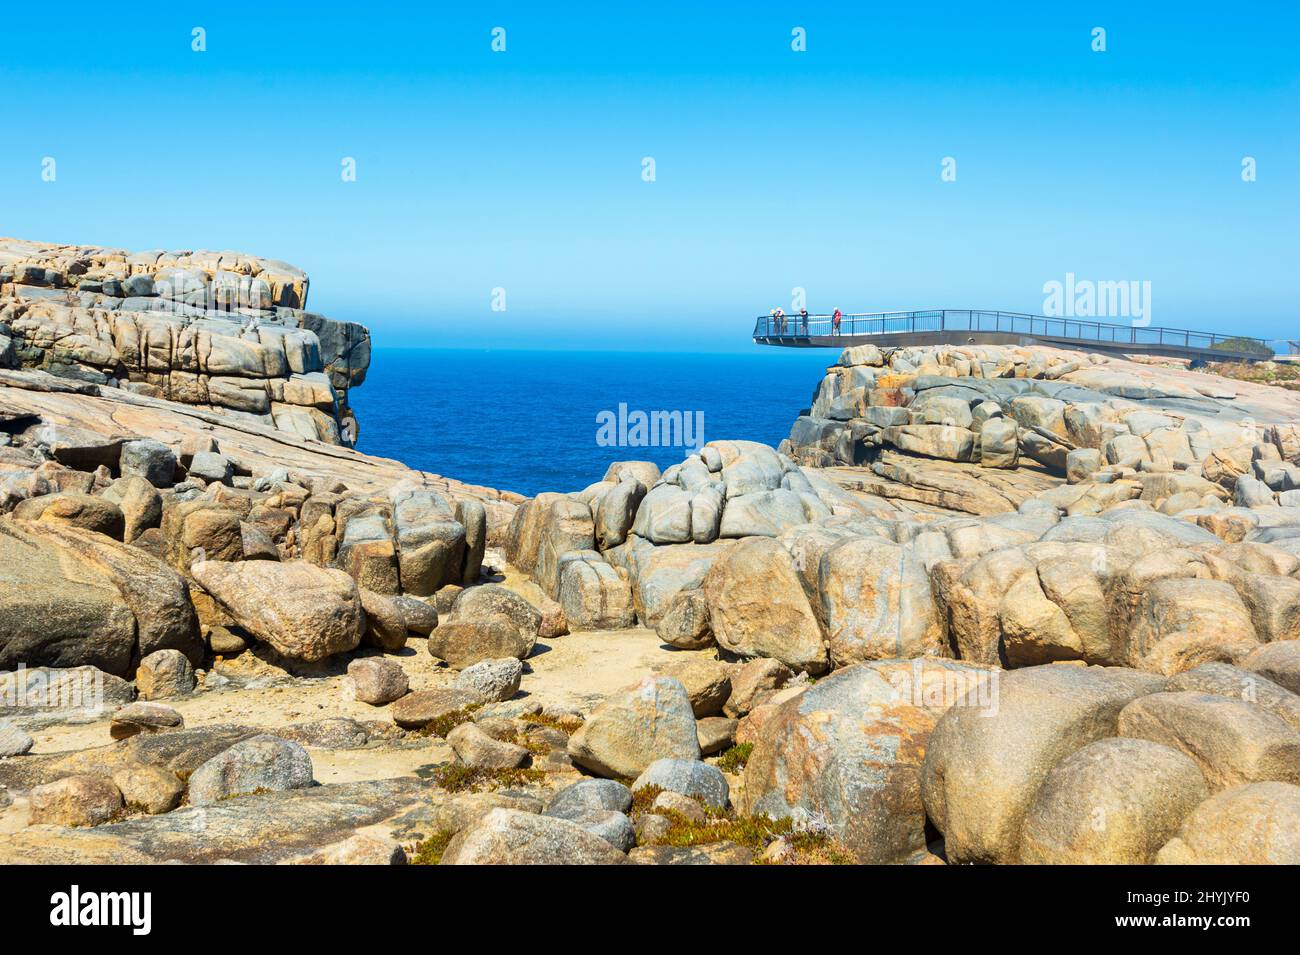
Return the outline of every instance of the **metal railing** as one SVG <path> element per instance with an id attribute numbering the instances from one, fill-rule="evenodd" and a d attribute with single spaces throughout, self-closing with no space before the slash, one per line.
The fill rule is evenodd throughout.
<path id="1" fill-rule="evenodd" d="M 1061 318 L 1006 311 L 955 309 L 922 310 L 843 314 L 838 329 L 829 314 L 786 315 L 782 320 L 769 315 L 757 318 L 753 334 L 754 341 L 797 342 L 814 338 L 954 331 L 989 332 L 1109 344 L 1153 345 L 1208 350 L 1229 341 L 1242 347 L 1222 349 L 1230 353 L 1248 352 L 1273 353 L 1272 347 L 1263 339 L 1179 329 L 1129 324 L 1121 325 L 1074 318 Z"/>

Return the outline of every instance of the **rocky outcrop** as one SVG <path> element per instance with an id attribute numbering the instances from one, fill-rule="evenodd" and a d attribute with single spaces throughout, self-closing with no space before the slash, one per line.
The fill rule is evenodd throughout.
<path id="1" fill-rule="evenodd" d="M 842 356 L 786 446 L 714 440 L 672 467 L 622 460 L 586 489 L 521 498 L 428 475 L 276 427 L 252 414 L 161 399 L 134 384 L 0 369 L 0 583 L 0 693 L 18 686 L 0 735 L 0 859 L 8 861 L 395 861 L 706 864 L 786 861 L 1118 863 L 1288 860 L 1300 735 L 1297 659 L 1286 648 L 1300 638 L 1300 409 L 1291 398 L 1180 371 L 1039 349 L 852 349 Z M 65 684 L 90 671 L 101 679 L 96 707 L 39 704 L 31 684 Z M 15 298 L 26 316 L 51 305 L 31 288 L 88 296 L 91 288 L 24 269 Z M 59 722 L 88 722 L 106 745 L 63 747 Z M 320 755 L 321 775 L 398 773 L 403 778 L 316 787 L 312 762 Z M 46 803 L 56 825 L 25 827 L 32 791 Z M 247 726 L 210 725 L 203 714 L 247 711 Z M 149 276 L 169 303 L 185 282 L 170 274 Z M 1230 434 L 1248 416 L 1267 425 L 1239 446 Z M 216 320 L 181 313 L 187 327 Z"/>
<path id="2" fill-rule="evenodd" d="M 348 390 L 363 383 L 370 358 L 370 333 L 358 324 L 334 321 L 306 310 L 309 281 L 305 273 L 291 265 L 234 252 L 174 251 L 129 252 L 117 249 L 56 245 L 0 238 L 0 359 L 9 355 L 9 366 L 44 370 L 58 376 L 253 417 L 278 429 L 333 444 L 354 444 L 358 427 L 347 401 Z"/>

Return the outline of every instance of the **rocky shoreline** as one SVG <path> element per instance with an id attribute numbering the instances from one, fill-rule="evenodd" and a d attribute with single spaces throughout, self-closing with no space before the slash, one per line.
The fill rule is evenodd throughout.
<path id="1" fill-rule="evenodd" d="M 672 468 L 625 460 L 585 489 L 526 498 L 417 471 L 351 450 L 347 389 L 363 382 L 370 334 L 305 312 L 308 278 L 294 267 L 231 253 L 126 253 L 0 240 L 0 862 L 785 864 L 856 863 L 1298 863 L 1300 843 L 1300 394 L 1171 365 L 1035 348 L 845 349 L 781 446 L 714 440 Z"/>

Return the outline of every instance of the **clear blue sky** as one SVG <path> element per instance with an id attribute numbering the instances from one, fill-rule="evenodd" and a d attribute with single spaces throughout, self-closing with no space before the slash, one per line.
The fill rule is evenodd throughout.
<path id="1" fill-rule="evenodd" d="M 0 235 L 131 247 L 233 248 L 295 262 L 312 275 L 312 308 L 368 324 L 383 344 L 745 348 L 752 317 L 806 287 L 812 310 L 974 305 L 1040 312 L 1047 280 L 1150 280 L 1154 324 L 1300 337 L 1300 306 L 1300 3 L 1043 3 L 988 4 L 567 4 L 548 14 L 541 4 L 111 4 L 7 5 L 0 73 L 8 120 L 0 160 Z M 1241 157 L 1256 157 L 1259 181 L 1242 183 Z M 191 52 L 191 28 L 206 28 L 208 52 Z M 1107 53 L 1090 50 L 1094 26 L 1107 29 Z M 342 158 L 356 158 L 357 182 L 340 181 Z M 789 49 L 794 26 L 807 29 L 807 52 Z M 494 26 L 506 28 L 507 52 L 490 51 Z M 507 312 L 490 310 L 492 288 L 506 288 Z M 957 159 L 957 181 L 941 182 L 941 160 Z M 55 183 L 40 180 L 44 156 L 58 161 Z M 643 156 L 655 157 L 657 181 L 641 180 Z"/>

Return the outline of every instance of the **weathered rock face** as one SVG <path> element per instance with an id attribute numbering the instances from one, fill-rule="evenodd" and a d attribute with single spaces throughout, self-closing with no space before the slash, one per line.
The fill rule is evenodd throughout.
<path id="1" fill-rule="evenodd" d="M 1214 791 L 1253 782 L 1276 781 L 1300 784 L 1300 733 L 1261 706 L 1208 693 L 1177 691 L 1153 694 L 1128 705 L 1120 715 L 1118 726 L 1119 736 L 1151 740 L 1179 750 L 1196 762 Z"/>
<path id="2" fill-rule="evenodd" d="M 238 624 L 288 658 L 314 661 L 357 647 L 365 630 L 365 616 L 356 582 L 343 572 L 316 567 L 304 562 L 277 563 L 261 561 L 230 563 L 210 560 L 192 564 L 191 571 L 195 579 Z"/>
<path id="3" fill-rule="evenodd" d="M 699 760 L 700 753 L 695 720 L 689 695 L 679 680 L 666 677 L 653 677 L 612 696 L 599 706 L 569 741 L 568 752 L 573 761 L 594 773 L 607 777 L 634 779 L 657 759 L 670 758 Z"/>
<path id="4" fill-rule="evenodd" d="M 1166 508 L 1166 513 L 1218 508 L 1234 498 L 1246 508 L 1284 506 L 1290 472 L 1267 464 L 1292 460 L 1296 447 L 1288 440 L 1297 415 L 1294 398 L 1274 389 L 1225 383 L 1170 368 L 1048 348 L 925 346 L 860 352 L 847 348 L 819 385 L 810 410 L 796 421 L 785 449 L 798 463 L 818 467 L 862 465 L 887 482 L 873 485 L 891 496 L 914 497 L 925 483 L 898 472 L 887 449 L 946 462 L 974 462 L 985 468 L 1008 469 L 1026 461 L 1068 478 L 1071 486 L 1058 489 L 1056 500 L 1076 513 L 1094 513 L 1111 503 L 1138 498 Z M 997 485 L 999 480 L 971 472 L 968 483 Z M 1279 453 L 1262 458 L 1252 450 L 1261 444 Z M 913 490 L 888 486 L 901 477 Z"/>
<path id="5" fill-rule="evenodd" d="M 90 774 L 77 774 L 33 788 L 30 794 L 32 822 L 36 824 L 49 824 L 67 826 L 95 826 L 108 821 L 123 808 L 122 793 L 110 778 Z"/>
<path id="6" fill-rule="evenodd" d="M 352 661 L 348 666 L 348 674 L 355 699 L 376 706 L 383 706 L 404 696 L 409 688 L 409 679 L 400 665 L 390 660 L 379 658 L 363 658 Z"/>
<path id="7" fill-rule="evenodd" d="M 269 735 L 259 735 L 238 743 L 199 766 L 189 778 L 189 797 L 192 804 L 198 806 L 211 804 L 233 796 L 264 791 L 281 791 L 304 788 L 312 783 L 313 769 L 310 757 L 301 745 Z"/>
<path id="8" fill-rule="evenodd" d="M 851 538 L 833 546 L 821 556 L 818 573 L 821 606 L 832 661 L 837 667 L 874 659 L 948 655 L 944 633 L 924 565 L 900 546 L 883 540 L 867 538 Z"/>
<path id="9" fill-rule="evenodd" d="M 483 699 L 478 692 L 458 687 L 441 687 L 409 693 L 397 700 L 391 708 L 390 713 L 396 725 L 408 729 L 419 729 L 442 717 L 482 703 Z"/>
<path id="10" fill-rule="evenodd" d="M 1143 740 L 1112 738 L 1091 743 L 1059 762 L 1048 774 L 1026 813 L 1019 862 L 1027 864 L 1153 864 L 1160 849 L 1176 834 L 1189 813 L 1211 794 L 1196 763 L 1175 749 Z"/>
<path id="11" fill-rule="evenodd" d="M 568 820 L 502 808 L 492 810 L 476 824 L 463 830 L 452 839 L 442 857 L 441 865 L 485 864 L 510 865 L 598 865 L 626 863 L 627 857 L 603 838 Z"/>
<path id="12" fill-rule="evenodd" d="M 819 674 L 827 669 L 826 652 L 818 623 L 797 575 L 789 553 L 778 542 L 765 538 L 750 538 L 731 545 L 716 559 L 703 584 L 711 626 L 719 647 L 743 657 L 763 656 L 777 659 L 793 669 Z"/>
<path id="13" fill-rule="evenodd" d="M 1132 670 L 1045 665 L 1004 672 L 999 679 L 995 706 L 952 705 L 931 733 L 925 756 L 922 790 L 928 817 L 944 835 L 947 857 L 954 862 L 1015 862 L 1019 857 L 1025 814 L 1048 773 L 1062 759 L 1091 742 L 1116 735 L 1120 713 L 1133 700 L 1163 690 L 1165 680 Z"/>
<path id="14" fill-rule="evenodd" d="M 921 769 L 927 742 L 940 711 L 923 706 L 924 695 L 905 692 L 904 682 L 890 679 L 890 670 L 874 663 L 843 668 L 783 704 L 763 722 L 744 773 L 744 811 L 794 819 L 799 826 L 825 827 L 863 863 L 899 862 L 925 846 L 925 811 L 921 795 Z M 944 661 L 926 662 L 923 667 L 950 672 L 957 681 L 968 681 L 972 689 L 989 674 Z"/>
<path id="15" fill-rule="evenodd" d="M 363 383 L 371 352 L 368 330 L 305 311 L 308 277 L 291 265 L 230 252 L 129 252 L 113 249 L 53 245 L 0 238 L 0 323 L 17 367 L 45 369 L 55 375 L 182 402 L 253 415 L 280 430 L 336 444 L 353 444 L 358 428 L 346 401 L 349 388 Z"/>
<path id="16" fill-rule="evenodd" d="M 177 649 L 197 663 L 203 651 L 186 583 L 162 562 L 140 550 L 119 543 L 103 535 L 44 522 L 0 521 L 0 669 L 12 669 L 18 665 L 71 667 L 89 665 L 119 676 L 130 676 L 135 661 L 158 650 Z"/>
<path id="17" fill-rule="evenodd" d="M 1258 865 L 1263 864 L 1300 865 L 1300 787 L 1279 782 L 1263 782 L 1236 787 L 1217 794 L 1199 805 L 1186 819 L 1177 835 L 1159 851 L 1158 864 L 1187 865 Z"/>
<path id="18" fill-rule="evenodd" d="M 624 572 L 606 562 L 600 554 L 594 551 L 571 551 L 560 558 L 559 562 L 557 594 L 570 627 L 586 630 L 618 629 L 632 626 L 635 622 L 635 613 L 630 586 Z"/>
<path id="19" fill-rule="evenodd" d="M 521 596 L 500 585 L 487 584 L 461 591 L 445 622 L 431 633 L 427 644 L 429 653 L 458 669 L 486 660 L 508 657 L 525 660 L 534 648 L 542 621 L 541 613 Z"/>

